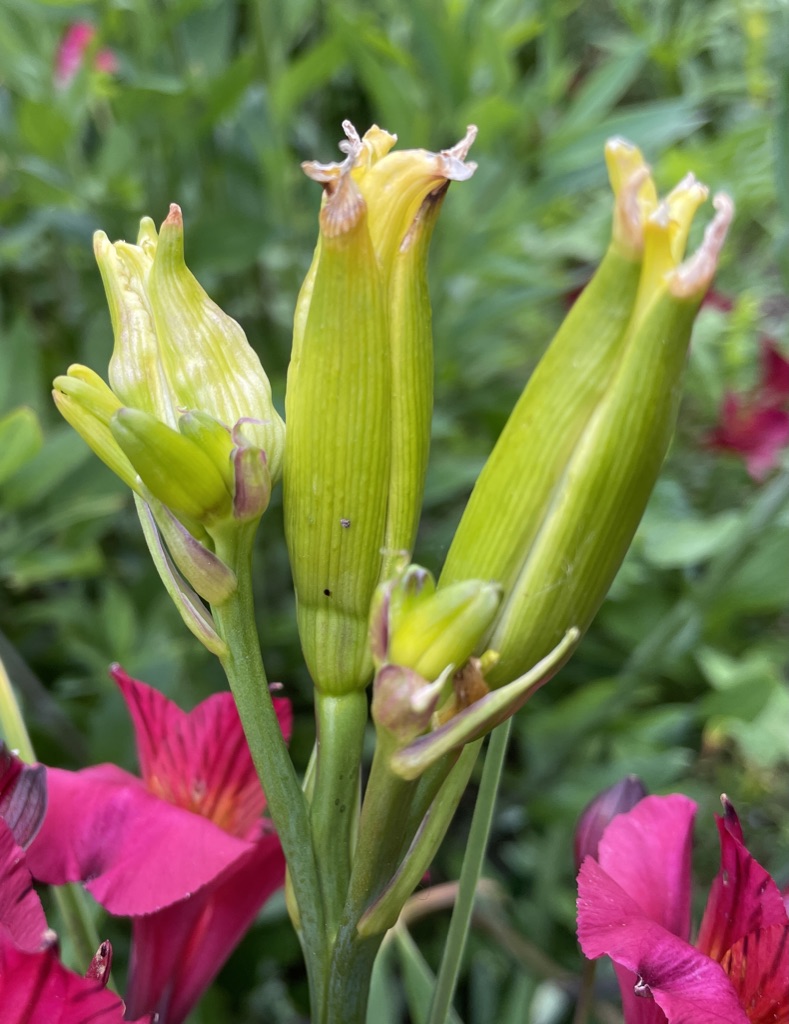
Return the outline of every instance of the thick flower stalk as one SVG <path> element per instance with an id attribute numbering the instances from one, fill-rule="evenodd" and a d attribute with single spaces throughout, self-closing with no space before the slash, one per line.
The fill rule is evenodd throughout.
<path id="1" fill-rule="evenodd" d="M 334 164 L 304 164 L 305 173 L 324 185 L 318 246 L 297 304 L 286 400 L 288 430 L 284 482 L 286 532 L 296 592 L 299 628 L 305 657 L 317 689 L 335 696 L 365 687 L 373 671 L 366 640 L 370 602 L 378 582 L 390 575 L 401 552 L 412 548 L 421 504 L 432 412 L 432 352 L 429 303 L 425 278 L 428 243 L 448 181 L 469 178 L 475 166 L 464 161 L 476 131 L 471 130 L 455 148 L 436 154 L 420 150 L 389 153 L 397 138 L 373 126 L 362 139 L 346 121 L 345 161 Z"/>
<path id="2" fill-rule="evenodd" d="M 149 217 L 142 220 L 137 244 L 110 242 L 104 232 L 96 232 L 94 247 L 109 303 L 115 341 L 109 368 L 110 387 L 93 371 L 77 364 L 55 380 L 53 395 L 58 408 L 102 460 L 134 490 L 146 538 L 158 569 L 186 624 L 215 653 L 221 654 L 224 646 L 199 598 L 220 606 L 237 587 L 234 569 L 216 553 L 227 537 L 257 522 L 268 505 L 271 488 L 280 476 L 284 445 L 284 424 L 273 406 L 268 378 L 240 326 L 211 300 L 185 265 L 181 209 L 174 204 L 158 235 Z"/>
<path id="3" fill-rule="evenodd" d="M 680 394 L 680 383 L 693 320 L 712 277 L 732 213 L 732 203 L 726 195 L 715 197 L 716 215 L 697 254 L 681 263 L 694 213 L 708 193 L 690 174 L 664 201 L 657 202 L 649 174 L 637 150 L 617 140 L 606 147 L 616 204 L 612 242 L 601 266 L 572 309 L 528 383 L 477 482 L 447 556 L 440 587 L 468 577 L 496 579 L 505 589 L 501 610 L 484 644 L 498 653 L 499 661 L 485 677 L 494 687 L 510 682 L 553 649 L 570 627 L 586 630 L 624 557 L 656 479 L 673 432 Z"/>

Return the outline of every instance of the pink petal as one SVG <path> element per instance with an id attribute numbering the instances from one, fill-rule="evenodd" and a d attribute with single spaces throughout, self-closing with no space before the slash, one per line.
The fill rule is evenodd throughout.
<path id="1" fill-rule="evenodd" d="M 608 955 L 619 965 L 636 974 L 667 1018 L 669 1024 L 748 1024 L 748 1020 L 726 975 L 720 965 L 645 915 L 641 906 L 626 892 L 591 858 L 586 858 L 579 874 L 578 937 L 585 955 L 590 958 Z M 643 1018 L 626 1018 L 626 1024 L 641 1024 Z M 630 814 L 614 820 L 612 827 Z"/>
<path id="2" fill-rule="evenodd" d="M 47 944 L 48 936 L 47 924 L 41 902 L 32 887 L 31 874 L 25 864 L 25 854 L 16 843 L 10 829 L 0 819 L 0 927 L 18 948 L 28 951 L 38 951 Z"/>
<path id="3" fill-rule="evenodd" d="M 579 817 L 574 836 L 574 853 L 577 870 L 587 855 L 597 857 L 600 840 L 605 829 L 614 817 L 630 810 L 647 795 L 644 785 L 636 775 L 629 775 L 612 786 L 602 791 L 587 804 Z"/>
<path id="4" fill-rule="evenodd" d="M 28 864 L 34 877 L 53 884 L 82 880 L 95 897 L 110 913 L 131 916 L 154 912 L 193 894 L 214 880 L 250 850 L 250 844 L 234 837 L 201 816 L 175 806 L 148 792 L 141 780 L 110 764 L 74 772 L 48 769 L 49 809 L 41 831 L 28 852 Z"/>
<path id="5" fill-rule="evenodd" d="M 41 826 L 46 810 L 47 797 L 44 767 L 39 765 L 34 767 L 28 766 L 8 750 L 4 743 L 0 740 L 0 819 L 4 820 L 13 833 L 16 841 L 22 847 L 28 846 Z"/>
<path id="6" fill-rule="evenodd" d="M 789 413 L 776 409 L 761 409 L 753 418 L 750 428 L 752 432 L 750 447 L 746 456 L 746 468 L 750 476 L 757 481 L 763 480 L 778 464 L 781 452 L 789 443 Z"/>
<path id="7" fill-rule="evenodd" d="M 69 26 L 59 47 L 56 58 L 55 76 L 58 83 L 62 86 L 67 85 L 77 73 L 83 60 L 84 53 L 95 35 L 95 29 L 89 22 L 78 22 Z"/>
<path id="8" fill-rule="evenodd" d="M 605 872 L 638 904 L 644 915 L 681 938 L 688 938 L 690 930 L 690 863 L 693 822 L 696 810 L 695 802 L 681 795 L 645 797 L 631 810 L 614 818 L 605 831 L 599 845 L 598 861 Z"/>
<path id="9" fill-rule="evenodd" d="M 742 841 L 742 833 L 735 813 L 728 809 L 725 817 L 716 817 L 721 842 L 721 868 L 712 885 L 696 945 L 700 950 L 720 962 L 728 949 L 751 933 L 775 924 L 784 925 L 787 919 L 783 899 L 777 886 L 769 874 L 750 854 Z"/>
<path id="10" fill-rule="evenodd" d="M 265 798 L 255 770 L 232 695 L 227 692 L 216 694 L 201 703 L 190 713 L 185 712 L 155 689 L 130 677 L 117 665 L 110 670 L 125 699 L 134 725 L 142 775 L 149 790 L 171 803 L 207 818 L 232 835 L 251 840 L 259 835 L 259 819 L 265 807 Z M 280 699 L 274 702 L 284 735 L 289 738 L 292 718 L 289 701 Z"/>
<path id="11" fill-rule="evenodd" d="M 154 914 L 135 919 L 127 999 L 130 1014 L 157 1009 L 168 1024 L 180 1024 L 201 997 L 252 923 L 259 910 L 272 893 L 284 883 L 285 863 L 278 837 L 272 834 L 264 837 L 217 883 L 204 889 L 194 897 Z"/>
<path id="12" fill-rule="evenodd" d="M 0 1002 L 3 1024 L 124 1024 L 124 1006 L 120 999 L 95 981 L 83 978 L 64 967 L 53 950 L 34 953 L 17 949 L 0 928 Z"/>
<path id="13" fill-rule="evenodd" d="M 752 1024 L 789 1024 L 789 921 L 750 933 L 736 943 L 725 955 L 722 964 Z"/>

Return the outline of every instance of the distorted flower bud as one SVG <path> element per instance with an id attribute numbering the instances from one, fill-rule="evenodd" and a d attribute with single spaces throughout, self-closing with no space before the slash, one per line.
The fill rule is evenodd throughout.
<path id="1" fill-rule="evenodd" d="M 421 505 L 432 411 L 432 349 L 426 275 L 427 248 L 437 211 L 449 181 L 469 178 L 475 166 L 464 161 L 475 132 L 442 154 L 422 150 L 388 153 L 397 139 L 375 126 L 362 139 L 347 121 L 342 163 L 304 165 L 306 174 L 324 185 L 319 244 L 297 304 L 286 400 L 288 433 L 284 488 L 286 534 L 296 590 L 298 622 L 303 651 L 315 685 L 326 694 L 341 694 L 367 685 L 372 669 L 367 640 L 368 613 L 376 585 L 390 576 L 400 551 L 412 548 Z"/>
<path id="2" fill-rule="evenodd" d="M 629 775 L 612 786 L 602 791 L 589 802 L 580 815 L 574 834 L 574 856 L 577 871 L 586 856 L 597 857 L 599 843 L 606 828 L 616 815 L 630 811 L 648 793 L 641 779 L 635 775 Z"/>
<path id="3" fill-rule="evenodd" d="M 375 664 L 388 663 L 411 669 L 427 680 L 434 680 L 448 668 L 456 669 L 464 664 L 490 626 L 498 608 L 501 592 L 498 585 L 476 580 L 463 581 L 437 592 L 434 577 L 420 566 L 411 565 L 380 586 L 372 607 L 370 634 Z"/>
<path id="4" fill-rule="evenodd" d="M 108 370 L 111 387 L 87 367 L 75 365 L 55 380 L 53 396 L 61 413 L 108 466 L 137 494 L 138 510 L 148 546 L 161 577 L 188 627 L 215 653 L 224 648 L 197 596 L 219 604 L 236 588 L 236 574 L 215 555 L 216 545 L 232 531 L 254 526 L 268 506 L 272 485 L 280 476 L 284 450 L 284 424 L 273 405 L 268 378 L 239 325 L 212 302 L 184 263 L 183 225 L 180 208 L 173 204 L 159 234 L 149 217 L 141 221 L 137 244 L 110 241 L 102 231 L 94 236 L 94 250 L 104 284 L 114 332 L 114 347 Z"/>
<path id="5" fill-rule="evenodd" d="M 102 231 L 95 235 L 94 248 L 107 295 L 116 340 L 109 368 L 110 385 L 123 404 L 149 412 L 175 429 L 179 415 L 189 410 L 204 412 L 231 429 L 241 418 L 250 420 L 249 440 L 266 451 L 274 481 L 279 478 L 284 447 L 284 424 L 273 406 L 269 381 L 256 354 L 238 323 L 222 311 L 208 296 L 184 263 L 183 221 L 180 208 L 173 204 L 158 236 L 150 217 L 142 220 L 137 246 L 124 242 L 111 243 Z"/>
<path id="6" fill-rule="evenodd" d="M 645 165 L 636 150 L 617 141 L 606 150 L 617 202 L 612 243 L 597 273 L 577 301 L 529 381 L 476 484 L 449 551 L 439 588 L 469 577 L 493 578 L 503 585 L 504 597 L 497 619 L 482 644 L 500 653 L 500 660 L 486 678 L 495 687 L 511 681 L 551 650 L 570 627 L 585 631 L 603 599 L 625 555 L 658 474 L 674 429 L 686 352 L 694 317 L 713 274 L 733 209 L 728 196 L 715 197 L 716 214 L 696 255 L 681 263 L 692 219 L 708 191 L 689 175 L 662 203 L 656 203 Z"/>

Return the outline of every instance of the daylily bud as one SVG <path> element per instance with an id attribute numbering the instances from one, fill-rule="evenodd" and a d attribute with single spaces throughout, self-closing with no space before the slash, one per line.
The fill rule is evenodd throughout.
<path id="1" fill-rule="evenodd" d="M 210 457 L 194 442 L 147 413 L 134 409 L 122 408 L 113 416 L 110 425 L 113 436 L 149 491 L 176 514 L 207 524 L 230 515 L 231 510 L 231 496 L 222 475 Z"/>
<path id="2" fill-rule="evenodd" d="M 379 664 L 384 662 L 411 669 L 427 680 L 434 680 L 449 668 L 458 668 L 464 664 L 490 626 L 498 608 L 501 592 L 497 585 L 475 580 L 460 582 L 436 592 L 435 582 L 431 574 L 419 566 L 410 566 L 397 577 L 381 585 L 373 605 L 370 633 L 374 659 Z"/>
<path id="3" fill-rule="evenodd" d="M 597 857 L 599 843 L 606 828 L 615 816 L 630 810 L 648 794 L 642 781 L 635 775 L 629 775 L 593 798 L 586 806 L 579 817 L 574 836 L 574 856 L 577 870 L 586 856 Z"/>
<path id="4" fill-rule="evenodd" d="M 132 489 L 139 492 L 139 481 L 135 470 L 113 436 L 110 425 L 113 416 L 122 406 L 116 396 L 101 378 L 87 367 L 76 364 L 69 367 L 67 374 L 54 379 L 52 395 L 56 405 L 61 414 L 86 442 L 98 457 Z"/>
<path id="5" fill-rule="evenodd" d="M 266 452 L 274 480 L 279 478 L 284 445 L 284 424 L 272 404 L 270 384 L 256 353 L 249 345 L 242 328 L 210 299 L 184 263 L 183 223 L 180 208 L 173 204 L 157 238 L 151 219 L 143 219 L 137 246 L 122 242 L 110 243 L 103 231 L 95 234 L 94 248 L 108 298 L 116 342 L 110 364 L 110 384 L 124 405 L 147 411 L 174 428 L 180 413 L 194 408 L 231 427 L 242 418 L 250 418 L 250 439 Z"/>
<path id="6" fill-rule="evenodd" d="M 141 524 L 158 572 L 187 625 L 216 654 L 225 649 L 196 595 L 219 605 L 236 589 L 236 575 L 214 553 L 232 540 L 227 533 L 255 523 L 269 504 L 272 483 L 279 477 L 284 451 L 284 423 L 272 405 L 270 383 L 240 326 L 211 301 L 184 263 L 182 211 L 173 204 L 158 236 L 151 218 L 142 219 L 137 243 L 111 242 L 102 231 L 94 235 L 94 248 L 109 305 L 115 341 L 109 368 L 110 388 L 92 370 L 76 365 L 54 382 L 53 396 L 60 411 L 100 457 L 136 493 Z"/>
<path id="7" fill-rule="evenodd" d="M 396 137 L 374 127 L 362 139 L 346 121 L 345 161 L 339 164 L 305 164 L 306 174 L 325 185 L 318 247 L 297 304 L 286 403 L 288 436 L 284 486 L 286 533 L 295 582 L 299 628 L 305 657 L 317 688 L 337 695 L 367 685 L 371 670 L 367 639 L 367 616 L 376 584 L 390 574 L 392 561 L 413 544 L 424 479 L 432 401 L 432 354 L 430 350 L 429 307 L 424 277 L 427 248 L 437 203 L 449 180 L 469 177 L 474 167 L 463 160 L 473 135 L 445 154 L 410 151 L 388 155 Z"/>
<path id="8" fill-rule="evenodd" d="M 690 176 L 653 210 L 642 167 L 633 158 L 633 150 L 608 149 L 617 172 L 610 175 L 618 193 L 613 243 L 592 282 L 578 300 L 529 382 L 476 485 L 448 555 L 440 586 L 473 575 L 501 580 L 506 595 L 487 643 L 502 659 L 486 678 L 494 685 L 506 684 L 547 653 L 571 625 L 586 630 L 624 557 L 652 489 L 673 432 L 685 355 L 695 314 L 712 275 L 733 208 L 727 197 L 716 197 L 717 214 L 697 257 L 680 266 L 693 214 L 707 192 Z M 643 244 L 642 263 L 634 255 Z"/>

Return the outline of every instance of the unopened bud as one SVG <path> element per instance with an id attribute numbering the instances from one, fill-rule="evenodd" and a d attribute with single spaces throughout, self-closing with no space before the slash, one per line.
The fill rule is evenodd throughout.
<path id="1" fill-rule="evenodd" d="M 642 781 L 636 775 L 630 775 L 598 794 L 584 809 L 579 817 L 574 836 L 574 855 L 577 870 L 587 855 L 597 859 L 599 843 L 608 824 L 618 815 L 629 811 L 647 795 L 647 791 Z"/>

